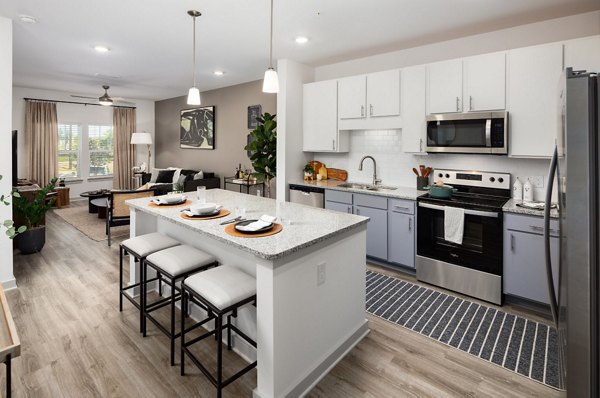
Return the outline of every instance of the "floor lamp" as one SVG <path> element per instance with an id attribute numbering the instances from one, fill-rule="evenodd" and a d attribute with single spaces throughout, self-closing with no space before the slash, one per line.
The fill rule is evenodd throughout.
<path id="1" fill-rule="evenodd" d="M 131 137 L 131 144 L 134 145 L 147 145 L 148 151 L 148 163 L 147 161 L 148 172 L 150 169 L 150 162 L 151 154 L 150 147 L 152 144 L 152 137 L 150 133 L 144 132 L 134 132 Z"/>

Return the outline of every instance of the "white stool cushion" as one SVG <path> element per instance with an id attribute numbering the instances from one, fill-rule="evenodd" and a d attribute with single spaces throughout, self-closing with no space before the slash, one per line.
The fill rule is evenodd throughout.
<path id="1" fill-rule="evenodd" d="M 174 239 L 160 233 L 151 233 L 124 240 L 121 245 L 141 257 L 145 257 L 155 252 L 179 245 L 181 243 Z"/>
<path id="2" fill-rule="evenodd" d="M 220 309 L 224 309 L 256 294 L 256 282 L 255 278 L 234 267 L 226 265 L 222 265 L 191 276 L 184 280 L 185 285 Z"/>
<path id="3" fill-rule="evenodd" d="M 214 257 L 202 251 L 186 245 L 180 245 L 156 252 L 147 257 L 147 262 L 151 263 L 171 276 L 175 277 L 193 270 L 210 264 L 216 261 Z"/>

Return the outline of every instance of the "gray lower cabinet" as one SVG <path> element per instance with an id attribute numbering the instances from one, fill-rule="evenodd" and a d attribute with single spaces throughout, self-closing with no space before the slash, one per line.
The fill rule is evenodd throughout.
<path id="1" fill-rule="evenodd" d="M 388 256 L 388 243 L 387 232 L 388 225 L 387 210 L 373 208 L 355 205 L 354 210 L 355 214 L 371 218 L 367 226 L 367 255 L 381 259 L 386 260 Z"/>
<path id="2" fill-rule="evenodd" d="M 504 293 L 549 305 L 545 259 L 544 249 L 543 221 L 541 217 L 505 214 L 504 223 L 504 254 L 503 258 L 504 264 Z M 558 224 L 556 220 L 552 220 L 550 234 L 551 255 L 555 289 L 558 289 L 559 251 Z"/>
<path id="3" fill-rule="evenodd" d="M 413 268 L 415 267 L 415 216 L 411 214 L 407 214 L 390 211 L 388 215 L 388 261 Z"/>
<path id="4" fill-rule="evenodd" d="M 351 204 L 341 203 L 330 201 L 325 201 L 325 208 L 331 210 L 337 211 L 340 212 L 353 213 L 353 207 Z"/>

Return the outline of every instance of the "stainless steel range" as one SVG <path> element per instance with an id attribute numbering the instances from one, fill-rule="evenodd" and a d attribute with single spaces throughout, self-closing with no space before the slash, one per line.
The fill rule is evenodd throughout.
<path id="1" fill-rule="evenodd" d="M 418 280 L 439 286 L 500 305 L 502 301 L 503 245 L 503 226 L 502 207 L 510 197 L 510 174 L 487 172 L 450 170 L 434 170 L 434 181 L 441 181 L 454 187 L 456 191 L 450 199 L 438 199 L 426 194 L 417 198 L 418 208 L 416 274 Z M 451 208 L 460 208 L 459 217 L 464 213 L 461 244 L 446 240 L 445 226 L 446 218 L 452 212 Z"/>

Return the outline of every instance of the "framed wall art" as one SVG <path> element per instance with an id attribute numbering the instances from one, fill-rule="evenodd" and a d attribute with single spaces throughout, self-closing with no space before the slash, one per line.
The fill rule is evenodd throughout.
<path id="1" fill-rule="evenodd" d="M 215 149 L 215 106 L 206 106 L 197 108 L 181 110 L 180 119 L 180 148 L 185 149 L 202 149 L 211 150 Z"/>
<path id="2" fill-rule="evenodd" d="M 261 105 L 254 105 L 248 107 L 247 121 L 247 125 L 248 129 L 254 130 L 258 125 L 258 120 L 257 120 L 260 116 L 262 112 L 262 108 Z"/>

